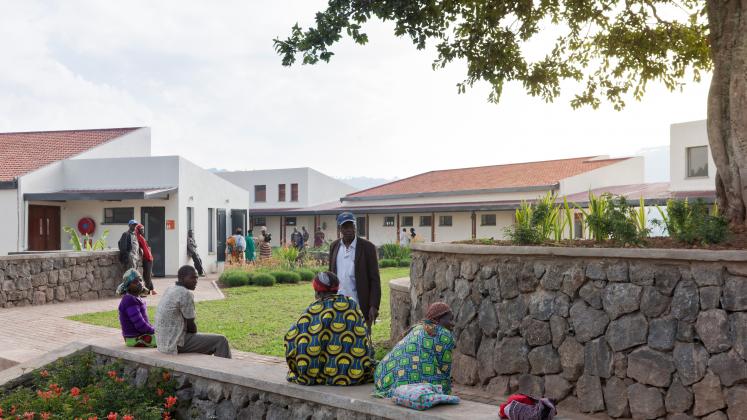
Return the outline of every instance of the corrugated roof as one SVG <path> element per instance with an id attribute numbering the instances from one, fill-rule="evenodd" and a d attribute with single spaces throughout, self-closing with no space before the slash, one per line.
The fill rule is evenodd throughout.
<path id="1" fill-rule="evenodd" d="M 141 127 L 124 128 L 53 131 L 19 132 L 0 133 L 0 181 L 10 181 L 20 176 L 54 162 L 76 156 L 88 150 L 129 133 Z"/>
<path id="2" fill-rule="evenodd" d="M 557 184 L 563 179 L 622 161 L 630 158 L 606 159 L 599 159 L 595 157 L 581 157 L 566 159 L 466 168 L 432 171 L 347 195 L 345 199 L 371 199 L 398 196 L 425 194 L 452 193 L 462 191 L 501 190 L 502 189 L 527 189 Z"/>

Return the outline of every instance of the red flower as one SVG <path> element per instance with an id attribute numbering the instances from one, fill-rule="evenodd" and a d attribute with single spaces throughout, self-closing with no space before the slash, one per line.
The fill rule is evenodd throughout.
<path id="1" fill-rule="evenodd" d="M 168 412 L 164 412 L 166 413 L 163 413 L 163 420 L 171 420 L 170 414 Z"/>
<path id="2" fill-rule="evenodd" d="M 90 417 L 86 420 L 98 420 L 98 417 L 96 416 L 91 416 L 93 417 Z"/>
<path id="3" fill-rule="evenodd" d="M 170 396 L 165 399 L 166 401 L 165 405 L 164 403 L 165 408 L 169 409 L 175 405 L 177 401 L 177 398 L 174 396 Z"/>
<path id="4" fill-rule="evenodd" d="M 116 371 L 110 370 L 112 371 L 108 371 L 107 374 L 110 378 L 115 378 L 116 376 Z"/>
<path id="5" fill-rule="evenodd" d="M 35 416 L 35 413 L 33 412 L 24 412 L 24 414 L 23 415 L 25 420 L 33 420 Z"/>
<path id="6" fill-rule="evenodd" d="M 3 414 L 3 411 L 1 407 L 0 408 L 0 416 L 4 415 Z"/>
<path id="7" fill-rule="evenodd" d="M 15 415 L 16 411 L 16 406 L 14 405 L 11 406 L 11 410 L 10 414 L 12 415 Z"/>
<path id="8" fill-rule="evenodd" d="M 107 420 L 117 420 L 118 416 L 118 414 L 113 412 L 110 412 L 107 417 Z"/>
<path id="9" fill-rule="evenodd" d="M 41 413 L 41 419 L 44 420 L 49 420 L 49 419 L 51 415 L 49 412 L 45 412 Z"/>
<path id="10" fill-rule="evenodd" d="M 122 418 L 122 420 L 134 420 L 134 417 L 130 415 L 124 415 Z"/>
<path id="11" fill-rule="evenodd" d="M 72 387 L 70 391 L 71 396 L 76 397 L 80 394 L 80 389 L 77 387 Z"/>
<path id="12" fill-rule="evenodd" d="M 45 369 L 40 372 L 40 376 L 44 378 L 48 377 L 49 376 L 49 372 Z"/>
<path id="13" fill-rule="evenodd" d="M 157 388 L 156 392 L 159 397 L 163 395 L 164 391 L 163 389 Z"/>

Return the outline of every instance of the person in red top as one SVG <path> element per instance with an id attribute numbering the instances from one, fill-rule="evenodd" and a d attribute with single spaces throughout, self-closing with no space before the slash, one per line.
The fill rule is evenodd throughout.
<path id="1" fill-rule="evenodd" d="M 145 285 L 153 296 L 157 294 L 152 283 L 152 274 L 153 258 L 151 250 L 144 236 L 144 226 L 141 224 L 137 224 L 136 231 L 137 238 L 142 254 L 143 264 L 143 278 Z"/>

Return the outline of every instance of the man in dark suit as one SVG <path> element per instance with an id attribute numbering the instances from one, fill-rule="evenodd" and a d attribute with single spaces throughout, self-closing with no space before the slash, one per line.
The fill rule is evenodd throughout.
<path id="1" fill-rule="evenodd" d="M 329 270 L 335 273 L 341 282 L 338 293 L 352 298 L 357 301 L 364 315 L 369 329 L 378 315 L 381 297 L 381 286 L 376 247 L 372 242 L 356 236 L 356 220 L 354 215 L 348 211 L 338 215 L 337 220 L 341 235 L 341 239 L 337 239 L 330 246 Z"/>

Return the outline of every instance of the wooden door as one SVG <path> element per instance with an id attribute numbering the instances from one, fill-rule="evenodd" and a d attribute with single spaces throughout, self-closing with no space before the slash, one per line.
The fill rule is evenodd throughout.
<path id="1" fill-rule="evenodd" d="M 32 251 L 45 251 L 60 250 L 61 246 L 60 239 L 60 234 L 61 228 L 60 223 L 61 219 L 60 215 L 61 211 L 59 206 L 49 206 L 29 205 L 28 232 L 28 249 Z"/>

